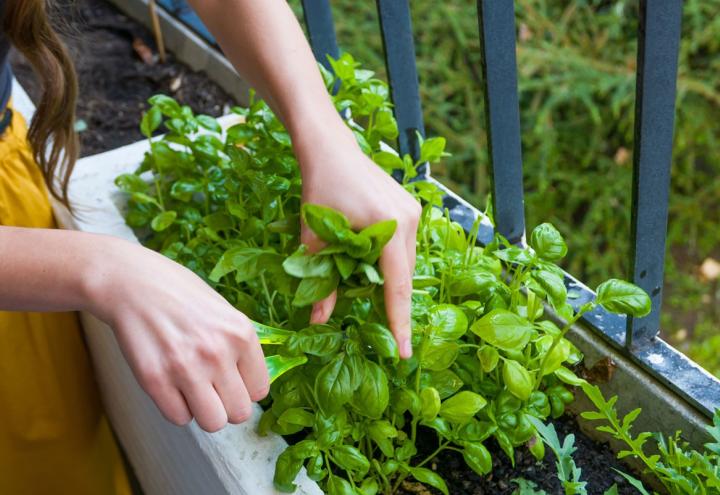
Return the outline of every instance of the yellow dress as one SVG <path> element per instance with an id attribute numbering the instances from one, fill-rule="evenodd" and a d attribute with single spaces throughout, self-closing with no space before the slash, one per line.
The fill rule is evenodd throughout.
<path id="1" fill-rule="evenodd" d="M 119 452 L 102 409 L 89 358 L 75 313 L 36 313 L 0 312 L 0 495 L 127 495 L 131 493 Z M 21 116 L 14 111 L 12 122 L 0 139 L 0 225 L 43 228 L 54 228 L 55 224 L 42 175 L 32 156 L 26 137 L 26 124 Z"/>

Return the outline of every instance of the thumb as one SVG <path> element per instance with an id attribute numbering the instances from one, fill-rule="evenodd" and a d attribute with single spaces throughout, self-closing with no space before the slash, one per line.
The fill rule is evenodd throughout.
<path id="1" fill-rule="evenodd" d="M 329 296 L 313 304 L 310 320 L 310 324 L 319 324 L 326 323 L 329 319 L 334 309 L 337 298 L 337 291 L 333 291 Z M 301 242 L 307 246 L 310 253 L 314 253 L 320 251 L 326 244 L 316 236 L 303 222 L 301 226 Z"/>

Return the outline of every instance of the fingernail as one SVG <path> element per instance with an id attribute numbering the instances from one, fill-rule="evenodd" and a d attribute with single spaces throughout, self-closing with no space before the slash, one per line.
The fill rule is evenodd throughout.
<path id="1" fill-rule="evenodd" d="M 411 343 L 409 339 L 406 339 L 402 344 L 402 353 L 405 358 L 410 358 L 412 355 L 412 347 Z"/>

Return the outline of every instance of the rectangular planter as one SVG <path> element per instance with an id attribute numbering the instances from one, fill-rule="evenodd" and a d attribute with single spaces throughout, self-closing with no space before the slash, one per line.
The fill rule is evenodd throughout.
<path id="1" fill-rule="evenodd" d="M 115 430 L 146 495 L 164 494 L 181 495 L 260 495 L 277 493 L 272 482 L 276 458 L 288 444 L 276 434 L 261 438 L 255 431 L 262 409 L 255 404 L 253 418 L 243 425 L 229 425 L 215 434 L 204 433 L 194 422 L 185 427 L 176 427 L 164 419 L 154 404 L 137 383 L 119 348 L 111 328 L 88 313 L 82 314 L 82 321 L 88 345 L 92 356 L 106 409 Z M 116 175 L 135 171 L 149 145 L 144 141 L 82 159 L 77 163 L 70 187 L 70 197 L 77 210 L 74 219 L 56 205 L 57 218 L 62 228 L 115 236 L 134 242 L 139 242 L 130 228 L 126 226 L 121 210 L 123 199 L 113 182 Z M 298 495 L 314 495 L 323 493 L 303 472 L 298 480 Z M 224 128 L 236 122 L 237 116 L 231 115 L 218 119 Z"/>

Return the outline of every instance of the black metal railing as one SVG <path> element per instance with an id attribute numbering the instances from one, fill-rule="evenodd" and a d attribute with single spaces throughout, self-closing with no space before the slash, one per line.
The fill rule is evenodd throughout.
<path id="1" fill-rule="evenodd" d="M 583 317 L 583 321 L 619 351 L 634 360 L 708 416 L 720 407 L 720 381 L 658 337 L 662 297 L 677 73 L 683 0 L 639 0 L 640 12 L 638 39 L 631 237 L 631 280 L 651 295 L 653 309 L 647 317 L 636 319 L 610 314 L 599 308 Z M 444 204 L 453 219 L 469 230 L 479 216 L 482 220 L 478 240 L 487 244 L 496 231 L 514 243 L 524 243 L 525 229 L 514 2 L 510 0 L 478 0 L 477 6 L 482 62 L 494 220 L 494 226 L 475 208 L 431 177 L 426 167 L 421 173 L 421 179 L 435 182 L 445 193 Z M 391 94 L 399 130 L 398 144 L 400 152 L 418 156 L 416 133 L 424 133 L 409 0 L 376 0 Z M 338 48 L 329 0 L 302 0 L 306 25 L 315 57 L 327 67 L 327 55 L 338 57 Z M 570 274 L 565 275 L 565 284 L 579 295 L 570 302 L 577 307 L 594 298 L 594 293 Z"/>

